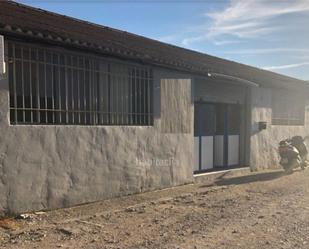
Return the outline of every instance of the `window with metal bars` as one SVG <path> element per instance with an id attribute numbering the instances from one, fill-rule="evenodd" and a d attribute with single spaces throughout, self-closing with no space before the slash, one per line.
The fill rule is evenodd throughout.
<path id="1" fill-rule="evenodd" d="M 272 94 L 272 125 L 282 125 L 297 126 L 301 126 L 305 125 L 305 99 L 303 94 L 299 92 L 295 92 L 291 90 L 281 89 L 275 89 Z"/>
<path id="2" fill-rule="evenodd" d="M 146 66 L 139 66 L 111 61 L 97 57 L 53 49 L 23 44 L 15 42 L 8 42 L 9 68 L 10 114 L 11 124 L 28 124 L 95 125 L 153 125 L 153 77 L 151 68 Z"/>

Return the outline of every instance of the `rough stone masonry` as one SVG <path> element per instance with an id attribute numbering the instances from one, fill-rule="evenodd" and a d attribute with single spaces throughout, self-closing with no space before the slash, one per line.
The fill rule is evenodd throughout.
<path id="1" fill-rule="evenodd" d="M 9 125 L 9 95 L 7 73 L 0 83 L 0 214 L 66 207 L 113 197 L 173 186 L 193 182 L 192 168 L 193 150 L 193 127 L 192 122 L 193 106 L 191 102 L 191 80 L 186 75 L 159 69 L 154 69 L 154 100 L 155 110 L 153 126 L 70 126 L 52 125 L 48 126 L 40 125 Z M 169 81 L 179 86 L 178 96 L 168 90 L 161 94 L 161 85 Z M 162 116 L 161 109 L 167 110 L 160 103 L 166 103 L 167 99 L 161 98 L 168 98 L 174 109 Z M 149 161 L 164 161 L 169 160 L 169 164 L 150 165 L 138 162 Z M 161 122 L 164 117 L 168 120 L 168 127 L 161 128 Z M 3 40 L 1 52 L 3 58 Z M 175 120 L 174 124 L 171 120 Z"/>

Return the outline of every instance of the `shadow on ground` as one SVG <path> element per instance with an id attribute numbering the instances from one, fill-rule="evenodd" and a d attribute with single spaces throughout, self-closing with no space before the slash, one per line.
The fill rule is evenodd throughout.
<path id="1" fill-rule="evenodd" d="M 227 185 L 237 185 L 250 183 L 255 182 L 261 182 L 270 181 L 287 175 L 285 172 L 281 171 L 277 171 L 275 172 L 271 172 L 261 173 L 249 175 L 241 176 L 240 177 L 224 178 L 226 174 L 224 174 L 217 179 L 212 185 L 222 186 Z M 206 186 L 201 186 L 201 188 L 210 186 L 208 185 L 204 185 Z"/>

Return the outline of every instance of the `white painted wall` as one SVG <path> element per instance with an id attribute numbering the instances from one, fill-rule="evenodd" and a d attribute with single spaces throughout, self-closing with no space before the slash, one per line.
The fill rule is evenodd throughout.
<path id="1" fill-rule="evenodd" d="M 279 167 L 278 162 L 278 144 L 281 140 L 295 135 L 299 135 L 304 136 L 309 135 L 309 103 L 307 98 L 307 104 L 305 116 L 305 126 L 289 126 L 271 125 L 272 111 L 272 91 L 276 91 L 276 89 L 268 88 L 252 88 L 252 111 L 251 134 L 251 143 L 250 164 L 253 170 Z M 267 121 L 267 129 L 265 130 L 259 131 L 258 126 L 259 121 Z"/>
<path id="2" fill-rule="evenodd" d="M 187 133 L 166 133 L 161 131 L 161 108 L 161 80 L 173 79 L 174 84 L 179 79 L 186 79 L 185 88 L 192 81 L 185 75 L 166 70 L 154 69 L 154 99 L 155 103 L 154 126 L 150 127 L 130 126 L 63 126 L 59 125 L 39 126 L 22 125 L 11 126 L 8 119 L 9 109 L 8 81 L 5 79 L 0 81 L 0 190 L 0 214 L 66 207 L 78 204 L 100 200 L 107 198 L 157 189 L 193 182 L 193 125 L 185 123 Z M 174 96 L 174 92 L 169 92 L 174 101 L 187 101 L 187 96 Z M 193 113 L 193 106 L 190 99 L 188 104 L 191 108 L 184 110 Z M 168 114 L 175 115 L 175 121 L 179 122 L 178 112 Z M 178 122 L 175 126 L 179 126 Z"/>

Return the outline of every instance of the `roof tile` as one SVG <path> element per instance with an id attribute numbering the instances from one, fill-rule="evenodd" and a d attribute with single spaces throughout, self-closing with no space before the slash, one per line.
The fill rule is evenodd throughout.
<path id="1" fill-rule="evenodd" d="M 219 58 L 205 54 L 164 43 L 137 35 L 111 28 L 91 23 L 62 15 L 31 7 L 10 1 L 0 1 L 0 33 L 30 37 L 36 37 L 47 42 L 53 41 L 73 46 L 79 46 L 98 52 L 98 48 L 103 53 L 114 54 L 115 56 L 126 57 L 151 64 L 174 68 L 181 71 L 207 75 L 208 72 L 218 72 L 252 81 L 262 85 L 267 84 L 284 85 L 288 86 L 292 83 L 297 83 L 302 87 L 306 82 L 286 76 Z"/>

